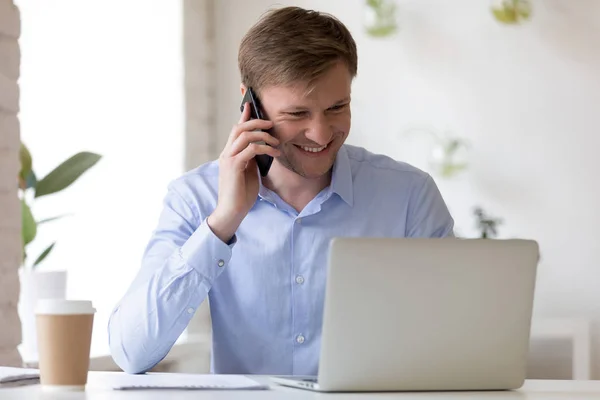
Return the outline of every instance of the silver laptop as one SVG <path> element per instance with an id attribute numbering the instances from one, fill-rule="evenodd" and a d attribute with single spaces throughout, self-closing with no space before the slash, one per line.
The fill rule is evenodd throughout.
<path id="1" fill-rule="evenodd" d="M 537 242 L 528 240 L 458 239 L 453 238 L 435 239 L 337 238 L 331 242 L 326 290 L 318 377 L 272 377 L 277 384 L 319 391 L 405 391 L 508 390 L 520 388 L 525 380 L 536 275 L 539 253 Z"/>

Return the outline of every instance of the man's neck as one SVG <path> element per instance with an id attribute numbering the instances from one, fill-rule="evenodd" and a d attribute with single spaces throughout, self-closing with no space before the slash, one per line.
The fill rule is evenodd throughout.
<path id="1" fill-rule="evenodd" d="M 268 175 L 262 181 L 263 185 L 277 194 L 280 198 L 299 212 L 326 187 L 331 183 L 331 171 L 327 174 L 315 179 L 309 179 L 301 176 L 283 166 L 275 160 L 272 165 Z"/>

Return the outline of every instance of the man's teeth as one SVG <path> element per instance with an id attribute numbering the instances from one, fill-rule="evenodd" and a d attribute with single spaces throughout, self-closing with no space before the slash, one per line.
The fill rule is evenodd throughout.
<path id="1" fill-rule="evenodd" d="M 323 150 L 328 146 L 327 145 L 320 147 L 316 148 L 312 147 L 308 147 L 300 146 L 301 149 L 305 151 L 310 152 L 316 153 L 321 151 Z"/>

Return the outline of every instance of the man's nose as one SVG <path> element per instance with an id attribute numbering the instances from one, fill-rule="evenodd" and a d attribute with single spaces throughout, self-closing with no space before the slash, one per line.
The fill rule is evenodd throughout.
<path id="1" fill-rule="evenodd" d="M 330 124 L 325 116 L 317 116 L 311 119 L 310 125 L 307 130 L 305 134 L 306 138 L 320 145 L 325 145 L 331 141 L 332 134 L 332 130 Z"/>

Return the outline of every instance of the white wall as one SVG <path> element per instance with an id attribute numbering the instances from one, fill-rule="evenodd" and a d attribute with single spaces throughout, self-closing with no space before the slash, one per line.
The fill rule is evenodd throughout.
<path id="1" fill-rule="evenodd" d="M 106 327 L 109 313 L 125 291 L 139 267 L 143 250 L 157 221 L 167 183 L 183 172 L 183 94 L 182 15 L 180 2 L 171 0 L 153 1 L 134 1 L 20 0 L 23 19 L 21 97 L 22 136 L 31 151 L 38 176 L 42 176 L 77 151 L 87 150 L 102 153 L 103 159 L 70 188 L 58 194 L 39 199 L 33 210 L 36 217 L 42 218 L 64 213 L 74 213 L 72 217 L 41 227 L 31 254 L 37 254 L 54 239 L 58 242 L 53 252 L 42 265 L 42 269 L 67 269 L 69 273 L 67 293 L 69 298 L 93 299 L 97 309 L 92 347 L 92 354 L 108 353 Z"/>
<path id="2" fill-rule="evenodd" d="M 490 17 L 489 2 L 477 0 L 446 1 L 442 0 L 398 1 L 400 30 L 396 38 L 372 40 L 363 33 L 363 2 L 359 0 L 305 1 L 279 1 L 275 4 L 303 6 L 331 12 L 347 24 L 357 40 L 359 52 L 359 75 L 353 87 L 353 128 L 348 141 L 427 168 L 425 140 L 405 140 L 401 135 L 411 126 L 430 126 L 439 131 L 448 129 L 470 140 L 471 167 L 466 174 L 455 180 L 438 182 L 457 222 L 457 229 L 466 236 L 475 235 L 471 210 L 477 203 L 505 220 L 500 236 L 533 238 L 539 241 L 543 257 L 539 271 L 535 317 L 587 317 L 595 320 L 595 376 L 600 379 L 600 268 L 600 247 L 597 230 L 600 220 L 596 207 L 600 202 L 600 186 L 598 182 L 600 137 L 600 2 L 592 0 L 550 0 L 534 3 L 534 18 L 530 23 L 517 27 L 501 26 Z M 242 36 L 259 15 L 275 2 L 266 0 L 243 1 L 223 0 L 219 2 L 217 22 L 219 90 L 218 132 L 225 137 L 239 115 L 239 77 L 237 69 L 237 47 Z"/>

